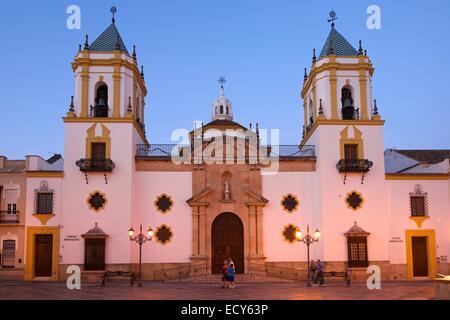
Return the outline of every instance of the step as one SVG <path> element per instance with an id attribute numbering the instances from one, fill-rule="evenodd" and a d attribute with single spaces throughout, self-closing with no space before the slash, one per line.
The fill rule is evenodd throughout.
<path id="1" fill-rule="evenodd" d="M 24 273 L 23 269 L 5 269 L 1 268 L 0 271 L 0 280 L 23 280 L 24 274 Z"/>

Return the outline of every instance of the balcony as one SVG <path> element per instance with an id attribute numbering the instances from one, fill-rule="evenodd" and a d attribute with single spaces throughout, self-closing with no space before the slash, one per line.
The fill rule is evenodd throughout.
<path id="1" fill-rule="evenodd" d="M 136 152 L 136 158 L 143 160 L 160 160 L 181 159 L 185 155 L 191 153 L 192 161 L 198 160 L 194 154 L 194 145 L 156 144 L 146 145 L 138 144 Z M 303 160 L 315 159 L 315 146 L 284 145 L 272 146 L 264 146 L 260 145 L 258 149 L 260 153 L 257 157 L 256 161 L 260 161 L 266 158 L 270 159 L 291 160 L 297 160 L 305 159 Z M 249 146 L 246 146 L 245 156 L 246 160 L 253 159 L 248 153 Z M 208 160 L 210 157 L 200 154 L 201 160 Z"/>
<path id="2" fill-rule="evenodd" d="M 80 169 L 80 171 L 85 172 L 112 172 L 112 171 L 115 167 L 115 165 L 113 161 L 109 159 L 81 159 L 76 162 L 76 164 Z"/>
<path id="3" fill-rule="evenodd" d="M 19 211 L 0 211 L 0 224 L 18 224 L 19 222 Z"/>
<path id="4" fill-rule="evenodd" d="M 340 160 L 336 166 L 340 173 L 366 173 L 370 171 L 370 170 L 373 166 L 373 162 L 372 162 L 368 160 L 352 159 L 347 159 L 349 160 Z"/>

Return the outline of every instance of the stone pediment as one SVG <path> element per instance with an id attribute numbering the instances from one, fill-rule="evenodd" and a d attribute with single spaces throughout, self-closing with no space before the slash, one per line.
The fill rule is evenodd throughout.
<path id="1" fill-rule="evenodd" d="M 265 206 L 269 201 L 261 195 L 257 193 L 249 188 L 247 188 L 246 193 L 249 198 L 249 201 L 246 202 L 246 205 L 249 206 L 255 205 L 258 206 Z"/>
<path id="2" fill-rule="evenodd" d="M 202 191 L 198 193 L 186 201 L 190 206 L 207 206 L 210 204 L 209 203 L 205 198 L 210 192 L 211 191 L 211 187 L 209 186 Z"/>

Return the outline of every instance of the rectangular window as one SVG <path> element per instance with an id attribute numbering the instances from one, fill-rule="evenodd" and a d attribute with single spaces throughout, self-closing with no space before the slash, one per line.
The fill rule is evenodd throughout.
<path id="1" fill-rule="evenodd" d="M 2 260 L 2 267 L 5 268 L 14 268 L 15 266 L 15 252 L 16 248 L 15 241 L 13 240 L 5 240 L 3 241 Z"/>
<path id="2" fill-rule="evenodd" d="M 423 196 L 411 196 L 410 199 L 411 212 L 411 216 L 427 216 L 426 208 L 426 204 L 425 197 Z"/>
<path id="3" fill-rule="evenodd" d="M 85 239 L 85 264 L 84 269 L 87 270 L 93 271 L 93 270 L 97 271 L 105 269 L 105 239 Z"/>
<path id="4" fill-rule="evenodd" d="M 356 144 L 345 144 L 344 147 L 345 160 L 357 160 L 358 158 L 358 145 Z"/>
<path id="5" fill-rule="evenodd" d="M 17 212 L 17 204 L 7 204 L 7 214 L 16 214 Z"/>
<path id="6" fill-rule="evenodd" d="M 347 242 L 348 240 L 348 265 L 350 268 L 363 267 L 368 267 L 367 241 L 367 237 L 348 237 Z"/>
<path id="7" fill-rule="evenodd" d="M 106 159 L 106 143 L 92 143 L 91 146 L 91 159 L 99 160 L 103 160 Z"/>
<path id="8" fill-rule="evenodd" d="M 53 214 L 53 193 L 51 192 L 40 192 L 36 194 L 36 214 Z"/>

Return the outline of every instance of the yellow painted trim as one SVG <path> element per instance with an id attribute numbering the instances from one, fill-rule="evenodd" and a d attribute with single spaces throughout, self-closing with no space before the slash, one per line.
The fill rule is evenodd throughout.
<path id="1" fill-rule="evenodd" d="M 318 113 L 317 110 L 317 96 L 316 83 L 316 79 L 313 79 L 312 91 L 313 101 L 313 120 L 316 121 Z"/>
<path id="2" fill-rule="evenodd" d="M 121 67 L 125 67 L 133 71 L 133 75 L 137 80 L 139 86 L 144 97 L 147 95 L 147 90 L 144 79 L 142 79 L 139 68 L 134 62 L 130 62 L 120 56 L 120 53 L 117 59 L 116 52 L 109 52 L 114 55 L 111 59 L 100 59 L 90 58 L 89 54 L 85 56 L 75 58 L 72 64 L 72 68 L 74 73 L 79 66 L 88 66 L 105 67 L 109 67 L 113 66 L 117 64 Z"/>
<path id="3" fill-rule="evenodd" d="M 367 86 L 366 69 L 364 68 L 360 68 L 359 71 L 359 76 L 360 96 L 361 118 L 362 120 L 366 120 L 369 119 L 367 99 L 367 94 L 368 90 Z M 360 64 L 364 64 L 364 57 L 359 57 Z"/>
<path id="4" fill-rule="evenodd" d="M 64 172 L 62 171 L 27 171 L 26 173 L 26 177 L 33 178 L 51 178 L 55 177 L 56 178 L 60 178 L 64 177 Z"/>
<path id="5" fill-rule="evenodd" d="M 337 101 L 337 82 L 336 71 L 337 70 L 334 69 L 330 70 L 330 77 L 329 81 L 330 87 L 330 92 L 331 112 L 331 119 L 338 119 L 338 115 L 337 110 L 338 110 Z"/>
<path id="6" fill-rule="evenodd" d="M 309 139 L 315 131 L 319 125 L 344 125 L 342 126 L 348 125 L 346 126 L 353 125 L 365 125 L 380 126 L 384 126 L 385 122 L 384 120 L 332 120 L 320 118 L 318 118 L 311 130 L 306 133 L 304 138 L 301 143 L 301 146 L 305 145 Z M 72 118 L 67 118 L 70 119 Z"/>
<path id="7" fill-rule="evenodd" d="M 285 195 L 281 198 L 280 204 L 283 210 L 284 211 L 290 214 L 293 214 L 294 212 L 299 210 L 300 204 L 301 204 L 299 199 L 294 195 L 290 193 L 289 193 Z M 296 200 L 297 204 L 294 210 L 290 211 L 285 208 L 283 204 L 283 203 L 287 197 L 288 197 L 290 196 Z"/>
<path id="8" fill-rule="evenodd" d="M 427 237 L 428 271 L 429 279 L 434 279 L 436 275 L 437 271 L 436 248 L 435 229 L 431 229 L 429 230 L 406 230 L 405 233 L 406 250 L 407 262 L 407 277 L 410 281 L 414 280 L 413 265 L 412 240 L 412 237 Z"/>
<path id="9" fill-rule="evenodd" d="M 153 204 L 157 212 L 159 212 L 165 215 L 166 214 L 170 213 L 175 203 L 174 202 L 174 201 L 170 195 L 163 193 L 156 197 L 156 198 Z M 165 212 L 161 211 L 157 205 L 157 201 L 158 202 L 160 198 L 164 197 L 164 196 L 168 198 L 170 200 L 171 204 L 171 205 L 167 211 Z"/>
<path id="10" fill-rule="evenodd" d="M 82 84 L 81 85 L 81 105 L 80 116 L 83 117 L 88 115 L 88 107 L 89 87 L 89 65 L 87 64 L 83 64 L 82 66 L 81 79 Z"/>
<path id="11" fill-rule="evenodd" d="M 410 216 L 409 218 L 414 221 L 417 225 L 417 228 L 422 228 L 423 223 L 431 217 L 428 216 Z"/>
<path id="12" fill-rule="evenodd" d="M 24 276 L 25 280 L 34 280 L 35 255 L 35 236 L 39 234 L 53 234 L 52 255 L 52 272 L 51 281 L 59 281 L 59 252 L 60 230 L 59 226 L 54 227 L 27 227 L 27 235 L 26 244 L 27 242 L 26 257 L 25 274 Z"/>
<path id="13" fill-rule="evenodd" d="M 162 245 L 164 245 L 164 246 L 170 243 L 174 235 L 174 233 L 171 227 L 164 224 L 160 226 L 156 229 L 156 230 L 154 234 L 155 236 L 156 241 Z M 164 243 L 158 239 L 158 237 L 156 235 L 158 231 L 161 231 L 159 230 L 165 227 L 169 230 L 171 235 L 169 239 Z"/>
<path id="14" fill-rule="evenodd" d="M 101 124 L 102 130 L 102 136 L 95 136 L 95 131 L 97 124 L 93 125 L 87 129 L 86 148 L 86 152 L 85 156 L 87 160 L 92 158 L 91 151 L 92 153 L 92 143 L 105 143 L 106 147 L 106 157 L 107 159 L 111 159 L 111 144 L 110 131 L 105 125 Z"/>
<path id="15" fill-rule="evenodd" d="M 104 210 L 108 203 L 108 200 L 105 194 L 97 190 L 89 194 L 88 198 L 86 200 L 87 206 L 88 204 L 89 209 L 97 213 L 101 211 L 102 210 Z M 103 197 L 105 201 L 103 205 L 100 208 L 96 209 L 93 207 L 92 207 L 90 202 L 89 201 L 94 194 L 98 193 Z"/>
<path id="16" fill-rule="evenodd" d="M 54 217 L 56 215 L 52 214 L 32 214 L 33 216 L 34 217 L 40 221 L 42 226 L 43 226 L 47 225 L 48 221 Z"/>
<path id="17" fill-rule="evenodd" d="M 361 193 L 357 191 L 353 190 L 354 191 L 349 192 L 345 198 L 345 202 L 348 208 L 355 212 L 363 208 L 365 201 L 365 200 Z M 351 194 L 356 193 L 361 199 L 362 200 L 360 204 L 356 209 L 350 206 L 349 202 L 348 204 L 348 199 Z"/>
<path id="18" fill-rule="evenodd" d="M 295 238 L 295 234 L 293 240 L 291 241 L 285 237 L 285 234 L 284 234 L 288 228 L 292 227 L 296 230 L 295 232 L 299 231 L 300 230 L 299 227 L 292 224 L 287 224 L 289 225 L 284 226 L 282 231 L 281 234 L 284 241 L 290 243 L 288 244 L 293 244 L 299 241 Z"/>
<path id="19" fill-rule="evenodd" d="M 401 181 L 406 180 L 429 180 L 444 181 L 449 180 L 450 176 L 450 175 L 446 174 L 386 174 L 385 177 L 386 180 L 397 180 Z"/>
<path id="20" fill-rule="evenodd" d="M 112 76 L 113 80 L 114 93 L 113 96 L 113 112 L 112 117 L 116 118 L 120 117 L 120 95 L 121 83 L 120 62 L 121 64 L 120 52 L 115 52 L 114 54 L 113 65 L 114 71 Z"/>
<path id="21" fill-rule="evenodd" d="M 145 144 L 149 144 L 149 143 L 144 133 L 139 126 L 135 120 L 136 119 L 128 118 L 98 118 L 82 117 L 84 118 L 78 117 L 64 117 L 63 120 L 64 123 L 129 123 L 133 124 L 138 133 Z"/>
<path id="22" fill-rule="evenodd" d="M 353 71 L 362 71 L 360 70 L 368 71 L 370 76 L 373 76 L 374 70 L 375 70 L 372 65 L 370 61 L 367 61 L 355 63 L 344 63 L 336 62 L 334 57 L 329 57 L 330 61 L 319 66 L 314 65 L 310 72 L 309 76 L 307 80 L 303 86 L 301 95 L 304 96 L 306 92 L 311 85 L 314 77 L 317 77 L 317 75 L 325 71 L 329 71 L 331 77 L 336 76 L 336 70 Z"/>
<path id="23" fill-rule="evenodd" d="M 133 103 L 132 108 L 133 106 L 133 112 L 134 118 L 135 120 L 137 116 L 137 109 L 141 107 L 137 105 L 137 82 L 135 77 L 133 80 L 133 94 L 132 99 Z"/>
<path id="24" fill-rule="evenodd" d="M 354 138 L 348 138 L 348 130 L 350 126 L 347 126 L 340 134 L 341 138 L 340 139 L 340 151 L 341 159 L 344 160 L 345 158 L 345 146 L 346 144 L 350 144 L 357 145 L 358 147 L 358 159 L 365 159 L 364 154 L 364 142 L 362 138 L 362 133 L 356 126 L 352 126 L 354 131 Z"/>

